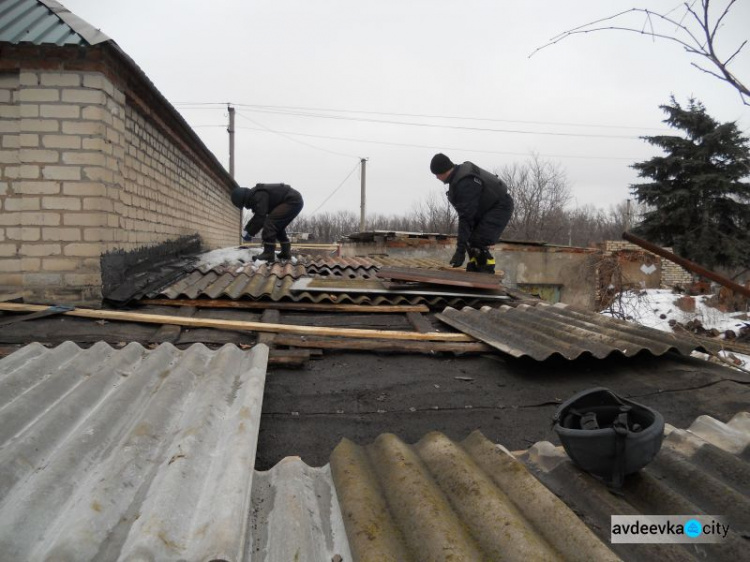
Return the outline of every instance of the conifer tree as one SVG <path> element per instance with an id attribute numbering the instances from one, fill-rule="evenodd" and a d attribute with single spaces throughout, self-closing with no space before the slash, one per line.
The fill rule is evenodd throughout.
<path id="1" fill-rule="evenodd" d="M 708 115 L 702 103 L 691 98 L 685 109 L 671 96 L 671 104 L 659 106 L 669 115 L 664 121 L 671 127 L 683 131 L 683 136 L 650 136 L 641 138 L 662 149 L 666 154 L 633 165 L 641 178 L 649 178 L 651 182 L 631 185 L 631 191 L 636 199 L 648 206 L 642 221 L 633 231 L 654 243 L 672 247 L 677 254 L 710 269 L 721 267 L 729 269 L 750 266 L 750 184 L 746 180 L 750 171 L 750 150 L 747 137 L 743 137 L 735 122 L 719 123 Z"/>

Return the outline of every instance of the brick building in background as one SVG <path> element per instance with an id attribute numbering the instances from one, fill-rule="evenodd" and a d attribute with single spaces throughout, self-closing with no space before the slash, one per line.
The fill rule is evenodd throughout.
<path id="1" fill-rule="evenodd" d="M 170 103 L 160 93 L 143 72 L 112 40 L 52 0 L 4 0 L 0 5 L 0 275 L 0 292 L 23 292 L 28 302 L 96 302 L 106 295 L 108 286 L 128 277 L 128 270 L 146 262 L 195 251 L 237 244 L 240 216 L 228 197 L 236 183 Z"/>

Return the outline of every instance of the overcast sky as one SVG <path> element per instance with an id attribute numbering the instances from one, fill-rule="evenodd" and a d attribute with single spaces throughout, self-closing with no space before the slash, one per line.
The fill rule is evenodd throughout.
<path id="1" fill-rule="evenodd" d="M 683 106 L 691 95 L 704 103 L 709 114 L 720 121 L 736 121 L 746 134 L 750 131 L 750 110 L 732 87 L 690 66 L 692 59 L 679 45 L 626 32 L 606 31 L 571 37 L 529 56 L 561 32 L 636 6 L 663 13 L 682 4 L 675 0 L 504 0 L 171 0 L 60 0 L 70 10 L 114 39 L 183 115 L 217 157 L 228 169 L 227 102 L 236 106 L 236 178 L 240 184 L 286 182 L 302 192 L 306 201 L 305 214 L 346 209 L 359 214 L 360 196 L 359 158 L 367 158 L 367 213 L 404 214 L 433 192 L 443 194 L 444 187 L 429 173 L 429 161 L 434 152 L 444 152 L 456 162 L 470 160 L 490 171 L 525 161 L 534 153 L 564 168 L 574 197 L 571 206 L 593 205 L 605 209 L 630 197 L 629 185 L 639 180 L 629 165 L 660 153 L 638 137 L 666 132 L 661 108 L 673 94 Z M 749 34 L 750 0 L 738 1 L 717 40 L 720 54 L 728 57 Z M 730 68 L 746 83 L 750 80 L 750 45 Z M 642 15 L 617 22 L 641 27 Z"/>

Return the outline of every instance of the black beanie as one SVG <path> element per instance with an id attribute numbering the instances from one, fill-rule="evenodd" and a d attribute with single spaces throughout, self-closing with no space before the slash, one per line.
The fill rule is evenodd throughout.
<path id="1" fill-rule="evenodd" d="M 454 165 L 448 157 L 441 153 L 437 153 L 432 159 L 430 163 L 430 169 L 432 173 L 436 175 L 444 173 L 450 170 Z"/>

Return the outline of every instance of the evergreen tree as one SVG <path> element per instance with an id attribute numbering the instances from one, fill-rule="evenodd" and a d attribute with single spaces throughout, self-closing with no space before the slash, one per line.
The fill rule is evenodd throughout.
<path id="1" fill-rule="evenodd" d="M 664 150 L 666 154 L 633 165 L 641 178 L 650 178 L 652 182 L 631 185 L 631 192 L 638 201 L 647 205 L 643 220 L 633 231 L 656 244 L 673 247 L 675 253 L 711 269 L 719 266 L 727 268 L 750 266 L 750 183 L 744 181 L 750 172 L 750 147 L 734 122 L 720 124 L 708 115 L 702 103 L 691 98 L 687 108 L 682 108 L 672 96 L 670 105 L 659 106 L 669 115 L 663 122 L 684 132 L 684 136 L 664 136 L 642 137 L 647 142 Z"/>

